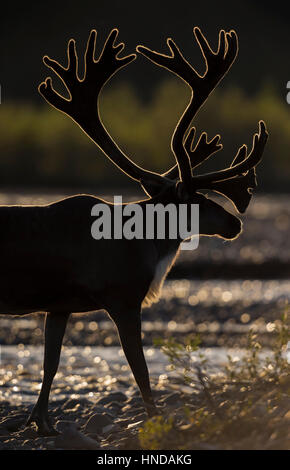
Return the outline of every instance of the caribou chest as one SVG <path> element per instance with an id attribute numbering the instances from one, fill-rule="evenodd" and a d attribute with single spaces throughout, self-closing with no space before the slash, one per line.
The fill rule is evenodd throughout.
<path id="1" fill-rule="evenodd" d="M 150 284 L 149 288 L 145 297 L 142 303 L 142 307 L 149 307 L 152 303 L 156 303 L 159 299 L 161 294 L 162 287 L 166 277 L 172 266 L 173 265 L 178 253 L 178 250 L 167 254 L 159 259 L 156 265 L 154 277 Z"/>

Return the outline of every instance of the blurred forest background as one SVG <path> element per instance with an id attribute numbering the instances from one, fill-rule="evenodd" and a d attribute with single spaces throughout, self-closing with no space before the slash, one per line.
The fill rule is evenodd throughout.
<path id="1" fill-rule="evenodd" d="M 133 52 L 138 43 L 166 53 L 166 38 L 170 36 L 175 40 L 191 64 L 199 71 L 203 71 L 203 58 L 191 32 L 194 25 L 200 26 L 212 45 L 216 48 L 219 28 L 236 29 L 239 37 L 240 49 L 238 58 L 227 76 L 210 97 L 195 121 L 198 133 L 206 130 L 211 138 L 218 133 L 222 135 L 223 150 L 203 166 L 204 170 L 220 168 L 231 162 L 239 146 L 243 143 L 250 144 L 260 118 L 266 121 L 270 135 L 263 162 L 258 169 L 261 192 L 288 192 L 290 178 L 289 154 L 290 150 L 290 105 L 286 102 L 287 83 L 290 79 L 289 34 L 290 19 L 286 16 L 284 3 L 255 1 L 232 2 L 168 1 L 135 3 L 131 1 L 84 0 L 80 2 L 36 3 L 29 2 L 7 5 L 1 16 L 1 42 L 0 77 L 2 97 L 0 108 L 0 187 L 51 188 L 64 187 L 82 190 L 89 188 L 97 193 L 101 188 L 122 187 L 138 188 L 114 167 L 70 119 L 47 105 L 37 91 L 38 84 L 50 74 L 42 63 L 42 56 L 47 54 L 65 64 L 66 44 L 70 37 L 76 37 L 79 55 L 83 55 L 89 31 L 95 27 L 99 33 L 98 48 L 102 47 L 105 37 L 113 26 L 121 29 L 119 39 L 126 42 L 126 53 Z M 136 61 L 118 73 L 103 90 L 101 100 L 101 114 L 104 122 L 117 143 L 135 161 L 149 169 L 163 172 L 175 163 L 170 150 L 170 139 L 174 128 L 189 98 L 189 91 L 184 83 L 168 72 L 155 66 L 141 56 Z M 57 90 L 64 91 L 58 79 L 54 77 L 54 85 Z M 80 76 L 84 66 L 80 60 Z"/>

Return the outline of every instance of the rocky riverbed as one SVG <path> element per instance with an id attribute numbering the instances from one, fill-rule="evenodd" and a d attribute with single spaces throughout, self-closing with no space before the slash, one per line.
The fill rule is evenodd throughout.
<path id="1" fill-rule="evenodd" d="M 55 437 L 40 437 L 33 425 L 25 428 L 25 422 L 36 400 L 40 388 L 42 359 L 42 348 L 38 346 L 4 346 L 1 352 L 0 374 L 1 378 L 0 409 L 0 449 L 134 449 L 139 448 L 138 431 L 147 418 L 140 396 L 121 349 L 117 347 L 64 347 L 60 366 L 52 388 L 49 411 L 59 435 Z M 161 414 L 171 413 L 182 421 L 185 417 L 184 406 L 197 406 L 199 400 L 195 397 L 199 389 L 197 384 L 194 394 L 192 388 L 182 385 L 176 373 L 172 372 L 165 356 L 158 349 L 146 348 L 145 352 L 152 380 L 155 398 Z M 211 363 L 212 373 L 217 372 L 219 366 L 226 358 L 226 352 L 218 348 L 204 351 Z"/>

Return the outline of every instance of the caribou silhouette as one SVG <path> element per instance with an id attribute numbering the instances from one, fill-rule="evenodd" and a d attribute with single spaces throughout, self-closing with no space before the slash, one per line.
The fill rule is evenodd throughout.
<path id="1" fill-rule="evenodd" d="M 44 376 L 38 400 L 26 424 L 35 422 L 41 434 L 50 435 L 56 432 L 48 416 L 48 403 L 51 386 L 58 367 L 63 338 L 70 313 L 105 309 L 116 324 L 123 349 L 143 398 L 149 416 L 157 412 L 152 395 L 141 339 L 141 308 L 158 300 L 162 283 L 178 255 L 181 239 L 104 239 L 96 240 L 91 236 L 92 207 L 99 202 L 107 204 L 111 210 L 113 205 L 92 195 L 79 194 L 44 206 L 0 206 L 1 232 L 1 281 L 0 314 L 24 315 L 34 312 L 46 312 L 45 331 Z M 158 66 L 165 68 L 182 79 L 192 90 L 191 98 L 173 133 L 171 148 L 177 164 L 161 175 L 136 165 L 117 145 L 104 127 L 99 114 L 98 99 L 103 86 L 116 72 L 137 58 L 137 54 L 118 57 L 124 47 L 123 43 L 115 44 L 118 34 L 117 28 L 111 31 L 98 58 L 95 57 L 96 31 L 91 30 L 85 53 L 85 71 L 82 79 L 78 74 L 78 58 L 74 39 L 69 40 L 67 51 L 68 61 L 67 68 L 45 55 L 43 61 L 63 82 L 70 95 L 68 100 L 56 92 L 49 77 L 39 86 L 39 92 L 49 104 L 71 117 L 110 160 L 133 180 L 138 181 L 146 193 L 146 198 L 138 203 L 144 211 L 148 204 L 199 205 L 199 235 L 216 236 L 229 240 L 236 238 L 242 230 L 241 221 L 199 190 L 209 190 L 220 194 L 231 200 L 238 213 L 245 212 L 256 184 L 255 168 L 261 159 L 268 135 L 263 121 L 259 121 L 259 132 L 254 135 L 252 149 L 248 154 L 246 145 L 241 146 L 229 168 L 205 174 L 196 174 L 196 168 L 209 157 L 222 149 L 219 135 L 209 141 L 204 131 L 195 144 L 195 128 L 190 126 L 194 116 L 216 86 L 229 70 L 236 57 L 238 49 L 237 34 L 233 31 L 220 30 L 217 51 L 213 51 L 199 28 L 195 26 L 194 35 L 205 60 L 206 68 L 203 75 L 198 74 L 184 57 L 172 39 L 167 39 L 170 55 L 164 55 L 139 45 L 136 50 Z"/>

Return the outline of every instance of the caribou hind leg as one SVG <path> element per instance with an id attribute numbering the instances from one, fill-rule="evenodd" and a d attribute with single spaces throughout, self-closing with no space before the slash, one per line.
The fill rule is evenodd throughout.
<path id="1" fill-rule="evenodd" d="M 27 422 L 27 425 L 34 422 L 36 423 L 40 434 L 45 435 L 50 435 L 57 434 L 49 419 L 48 414 L 48 404 L 50 391 L 53 380 L 58 368 L 62 343 L 68 319 L 70 314 L 68 313 L 50 312 L 46 314 L 45 327 L 45 338 L 44 361 L 44 373 L 42 387 L 36 404 Z"/>
<path id="2" fill-rule="evenodd" d="M 126 312 L 119 312 L 115 315 L 110 312 L 110 315 L 117 327 L 120 341 L 124 352 L 136 382 L 140 390 L 144 403 L 146 409 L 149 416 L 153 416 L 158 414 L 157 409 L 155 406 L 150 385 L 148 370 L 144 355 L 141 334 L 141 315 L 140 308 L 136 310 L 130 310 Z"/>

